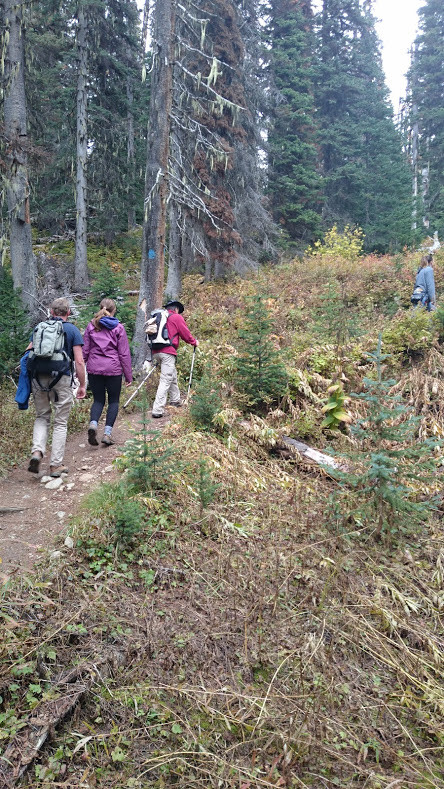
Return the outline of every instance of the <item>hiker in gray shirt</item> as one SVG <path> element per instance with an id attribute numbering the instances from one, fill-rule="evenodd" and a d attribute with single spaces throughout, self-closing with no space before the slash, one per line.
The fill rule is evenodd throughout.
<path id="1" fill-rule="evenodd" d="M 436 296 L 433 266 L 433 256 L 430 254 L 422 257 L 420 266 L 416 276 L 414 292 L 412 298 L 412 303 L 417 305 L 422 304 L 429 311 L 436 310 Z"/>

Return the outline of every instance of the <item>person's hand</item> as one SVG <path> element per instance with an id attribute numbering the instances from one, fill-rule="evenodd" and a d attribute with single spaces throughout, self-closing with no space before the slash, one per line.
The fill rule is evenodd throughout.
<path id="1" fill-rule="evenodd" d="M 84 399 L 86 396 L 86 387 L 85 385 L 81 386 L 79 384 L 79 386 L 76 393 L 76 399 Z"/>
<path id="2" fill-rule="evenodd" d="M 197 340 L 196 339 L 195 347 L 198 347 L 199 345 L 199 341 Z"/>
<path id="3" fill-rule="evenodd" d="M 132 385 L 132 381 L 128 382 L 130 381 L 126 381 L 125 384 L 126 388 L 130 387 Z"/>

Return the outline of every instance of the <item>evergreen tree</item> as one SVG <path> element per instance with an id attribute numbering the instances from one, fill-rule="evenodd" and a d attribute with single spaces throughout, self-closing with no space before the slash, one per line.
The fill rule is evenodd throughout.
<path id="1" fill-rule="evenodd" d="M 272 0 L 270 8 L 271 70 L 271 80 L 278 92 L 278 97 L 271 120 L 269 136 L 269 151 L 268 186 L 274 217 L 293 241 L 313 240 L 319 233 L 321 225 L 321 180 L 318 170 L 317 131 L 314 119 L 315 112 L 313 90 L 315 49 L 311 5 L 310 0 Z"/>
<path id="2" fill-rule="evenodd" d="M 357 224 L 364 229 L 366 249 L 382 252 L 398 248 L 412 240 L 411 221 L 411 181 L 407 165 L 403 157 L 400 137 L 395 129 L 383 73 L 378 41 L 370 3 L 366 0 L 361 4 L 359 0 L 324 0 L 320 28 L 320 62 L 316 93 L 318 106 L 325 187 L 324 223 L 328 226 L 334 225 Z"/>
<path id="3" fill-rule="evenodd" d="M 11 372 L 17 365 L 29 342 L 28 318 L 22 304 L 20 291 L 14 289 L 12 278 L 6 271 L 0 277 L 0 379 Z"/>
<path id="4" fill-rule="evenodd" d="M 128 215 L 136 211 L 135 219 L 140 222 L 143 214 L 143 173 L 148 110 L 147 103 L 148 85 L 141 81 L 142 63 L 139 16 L 135 0 L 105 0 L 94 2 L 83 2 L 88 24 L 88 57 L 86 81 L 87 97 L 87 157 L 88 177 L 87 204 L 88 231 L 103 233 L 107 242 L 118 232 L 128 229 Z M 77 76 L 76 48 L 77 5 L 74 0 L 61 4 L 51 0 L 38 0 L 33 4 L 31 20 L 27 32 L 27 88 L 30 110 L 30 126 L 33 139 L 43 154 L 35 169 L 34 200 L 37 226 L 56 234 L 74 230 L 76 223 L 75 196 L 76 104 Z"/>
<path id="5" fill-rule="evenodd" d="M 418 121 L 419 141 L 419 164 L 418 169 L 422 176 L 420 187 L 424 198 L 426 224 L 434 231 L 438 231 L 440 236 L 444 233 L 444 185 L 442 175 L 444 170 L 444 6 L 440 0 L 427 0 L 419 10 L 420 31 L 415 43 L 409 78 L 411 89 L 411 125 Z"/>
<path id="6" fill-rule="evenodd" d="M 161 490 L 171 490 L 173 474 L 179 473 L 182 468 L 182 464 L 175 454 L 173 447 L 162 436 L 158 429 L 152 429 L 150 425 L 151 421 L 148 412 L 148 404 L 145 396 L 141 404 L 141 416 L 138 428 L 134 430 L 134 437 L 126 442 L 121 464 L 127 469 L 125 482 L 130 493 L 146 492 Z"/>
<path id="7" fill-rule="evenodd" d="M 208 370 L 196 384 L 193 390 L 193 394 L 190 406 L 190 415 L 195 425 L 202 430 L 214 430 L 214 424 L 213 420 L 215 416 L 221 409 L 221 392 L 219 387 L 215 382 L 211 370 Z"/>
<path id="8" fill-rule="evenodd" d="M 251 299 L 246 314 L 246 324 L 244 329 L 238 332 L 242 342 L 239 351 L 239 355 L 236 361 L 235 384 L 239 391 L 246 396 L 249 405 L 256 407 L 269 403 L 276 400 L 283 395 L 287 382 L 287 375 L 278 353 L 273 346 L 270 336 L 271 332 L 271 320 L 261 295 L 257 295 Z"/>
<path id="9" fill-rule="evenodd" d="M 365 526 L 374 527 L 378 535 L 385 531 L 395 534 L 401 531 L 413 532 L 418 528 L 418 524 L 427 519 L 434 506 L 434 502 L 417 495 L 423 486 L 430 490 L 436 470 L 434 450 L 440 443 L 433 439 L 420 440 L 417 436 L 418 419 L 403 402 L 400 395 L 391 393 L 396 381 L 384 378 L 382 365 L 387 358 L 381 351 L 381 336 L 376 351 L 368 358 L 374 364 L 375 378 L 364 378 L 364 392 L 351 395 L 363 403 L 366 409 L 365 414 L 351 429 L 357 448 L 344 455 L 351 460 L 349 472 L 332 469 L 332 475 L 347 483 L 357 494 L 352 503 L 353 509 L 346 512 Z M 347 499 L 348 494 L 345 488 L 339 495 Z"/>

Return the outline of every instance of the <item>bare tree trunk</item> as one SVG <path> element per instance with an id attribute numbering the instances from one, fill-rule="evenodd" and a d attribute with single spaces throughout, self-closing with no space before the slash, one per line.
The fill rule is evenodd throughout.
<path id="1" fill-rule="evenodd" d="M 135 143 L 134 120 L 133 108 L 134 104 L 132 77 L 130 73 L 127 78 L 127 104 L 128 108 L 127 113 L 127 150 L 129 199 L 128 210 L 128 231 L 132 230 L 136 224 L 136 218 L 134 200 L 135 166 Z"/>
<path id="2" fill-rule="evenodd" d="M 146 179 L 145 184 L 145 207 L 140 287 L 140 300 L 145 299 L 148 312 L 161 305 L 164 288 L 167 199 L 169 188 L 168 177 L 169 144 L 172 101 L 172 74 L 174 54 L 175 9 L 173 0 L 157 0 L 155 7 L 154 51 L 155 51 L 151 85 L 150 112 L 150 123 L 148 135 Z M 139 310 L 135 333 L 135 358 L 137 367 L 142 364 L 145 356 L 143 322 L 143 316 Z"/>
<path id="3" fill-rule="evenodd" d="M 25 307 L 32 313 L 35 309 L 36 287 L 36 260 L 32 250 L 27 157 L 27 124 L 24 70 L 24 53 L 22 19 L 22 6 L 19 0 L 4 0 L 5 26 L 9 36 L 3 39 L 6 43 L 4 81 L 4 112 L 5 134 L 7 142 L 7 200 L 10 229 L 10 251 L 14 288 L 22 288 L 22 296 Z"/>
<path id="4" fill-rule="evenodd" d="M 87 148 L 88 141 L 87 131 L 87 27 L 83 0 L 79 0 L 77 13 L 78 19 L 77 45 L 78 57 L 77 104 L 77 150 L 76 154 L 77 162 L 76 187 L 76 228 L 75 251 L 75 269 L 74 286 L 76 290 L 83 292 L 87 290 L 89 282 L 87 263 Z"/>
<path id="5" fill-rule="evenodd" d="M 148 29 L 149 16 L 150 4 L 150 0 L 145 0 L 143 13 L 143 17 L 141 39 L 141 43 L 142 63 L 144 59 Z"/>
<path id="6" fill-rule="evenodd" d="M 169 246 L 167 283 L 165 292 L 168 299 L 178 299 L 181 293 L 182 275 L 181 265 L 182 257 L 182 240 L 181 213 L 174 201 L 171 200 L 169 214 Z"/>

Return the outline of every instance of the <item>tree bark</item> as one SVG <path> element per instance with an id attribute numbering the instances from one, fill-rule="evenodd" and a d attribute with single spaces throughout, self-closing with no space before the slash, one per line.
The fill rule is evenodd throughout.
<path id="1" fill-rule="evenodd" d="M 78 21 L 77 41 L 78 63 L 77 98 L 77 149 L 76 154 L 77 162 L 76 185 L 76 229 L 75 252 L 75 267 L 74 286 L 77 291 L 83 292 L 87 290 L 89 282 L 87 263 L 87 147 L 88 143 L 87 128 L 87 27 L 83 0 L 79 0 L 77 13 Z"/>
<path id="2" fill-rule="evenodd" d="M 134 202 L 135 166 L 135 141 L 134 118 L 134 98 L 132 78 L 131 74 L 128 74 L 127 81 L 127 151 L 128 173 L 128 195 L 129 199 L 128 208 L 128 230 L 131 231 L 136 226 L 136 216 Z"/>
<path id="3" fill-rule="evenodd" d="M 169 219 L 169 240 L 168 271 L 166 289 L 165 293 L 168 299 L 178 299 L 181 294 L 182 273 L 181 269 L 182 253 L 182 237 L 181 218 L 180 211 L 174 201 L 170 202 Z"/>
<path id="4" fill-rule="evenodd" d="M 36 259 L 33 255 L 30 216 L 27 149 L 28 145 L 26 104 L 24 70 L 24 54 L 22 12 L 22 5 L 19 0 L 4 0 L 6 30 L 10 33 L 5 52 L 4 93 L 4 112 L 5 134 L 7 142 L 7 200 L 10 229 L 10 253 L 14 288 L 21 288 L 23 303 L 31 314 L 35 311 L 36 289 Z"/>
<path id="5" fill-rule="evenodd" d="M 148 135 L 146 179 L 145 184 L 145 207 L 140 287 L 140 300 L 146 299 L 147 313 L 162 304 L 164 287 L 167 199 L 169 190 L 168 175 L 169 144 L 172 101 L 172 74 L 174 55 L 175 10 L 173 0 L 157 0 L 154 11 L 155 17 L 154 43 L 155 51 L 151 85 L 150 112 L 150 123 Z M 143 325 L 144 317 L 139 309 L 135 332 L 135 356 L 136 366 L 141 366 L 145 356 L 144 333 Z"/>

